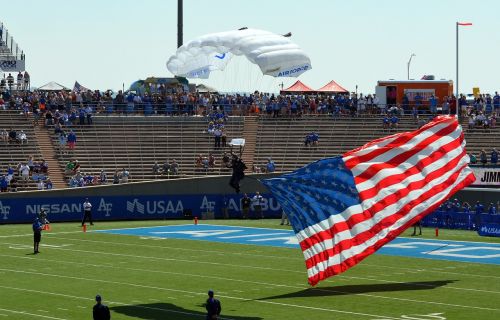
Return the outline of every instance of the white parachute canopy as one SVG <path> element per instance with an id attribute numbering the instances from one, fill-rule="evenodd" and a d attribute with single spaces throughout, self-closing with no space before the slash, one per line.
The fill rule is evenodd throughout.
<path id="1" fill-rule="evenodd" d="M 263 74 L 275 77 L 296 77 L 306 71 L 311 69 L 311 63 L 309 58 L 301 48 L 287 37 L 266 31 L 254 29 L 241 29 L 232 31 L 204 35 L 189 42 L 178 48 L 175 55 L 171 56 L 167 63 L 168 70 L 175 75 L 190 78 L 198 78 L 207 79 L 214 70 L 223 71 L 234 55 L 243 55 L 251 62 L 259 66 Z"/>

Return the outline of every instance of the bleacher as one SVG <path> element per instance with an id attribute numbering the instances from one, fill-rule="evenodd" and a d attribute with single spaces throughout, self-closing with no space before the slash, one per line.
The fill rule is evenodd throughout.
<path id="1" fill-rule="evenodd" d="M 493 148 L 500 150 L 500 128 L 498 125 L 494 128 L 485 129 L 479 128 L 471 129 L 473 130 L 468 129 L 468 123 L 467 119 L 463 119 L 461 122 L 464 132 L 464 136 L 467 144 L 466 149 L 468 153 L 472 153 L 478 156 L 481 150 L 484 149 L 488 156 L 488 162 L 489 160 L 490 154 Z"/>
<path id="2" fill-rule="evenodd" d="M 20 145 L 16 143 L 11 143 L 0 141 L 0 146 L 1 150 L 0 155 L 0 169 L 1 174 L 6 174 L 8 165 L 12 165 L 14 170 L 20 162 L 26 162 L 29 156 L 33 156 L 35 161 L 41 160 L 41 155 L 31 120 L 26 117 L 18 111 L 14 111 L 0 110 L 0 131 L 13 129 L 17 131 L 24 130 L 27 136 L 28 142 L 27 144 Z M 36 183 L 32 180 L 25 186 L 18 178 L 18 191 L 36 189 Z"/>
<path id="3" fill-rule="evenodd" d="M 400 124 L 398 129 L 384 130 L 382 126 L 381 116 L 349 118 L 351 117 L 334 118 L 329 115 L 318 115 L 314 116 L 304 116 L 300 118 L 276 118 L 260 117 L 254 164 L 264 166 L 270 156 L 276 164 L 276 171 L 287 171 L 296 169 L 313 161 L 342 154 L 347 151 L 354 149 L 374 139 L 399 132 L 415 130 L 418 126 L 411 117 L 400 117 Z M 304 144 L 305 136 L 313 130 L 320 135 L 318 147 L 311 146 L 307 147 Z"/>
<path id="4" fill-rule="evenodd" d="M 79 159 L 81 172 L 97 175 L 101 169 L 105 170 L 110 182 L 115 170 L 121 171 L 125 167 L 130 173 L 130 182 L 167 178 L 188 177 L 208 175 L 230 174 L 230 170 L 221 168 L 222 151 L 229 151 L 229 146 L 224 150 L 214 150 L 212 137 L 206 133 L 207 123 L 206 119 L 200 117 L 130 116 L 104 116 L 98 115 L 93 118 L 93 125 L 73 126 L 78 139 L 76 149 L 72 152 L 58 150 L 58 137 L 50 131 L 61 171 L 70 159 Z M 270 156 L 276 164 L 276 171 L 290 171 L 317 160 L 338 155 L 362 145 L 368 141 L 398 132 L 414 130 L 418 126 L 410 116 L 401 117 L 399 129 L 383 130 L 380 116 L 368 117 L 349 117 L 335 118 L 325 115 L 309 115 L 298 118 L 271 118 L 263 116 L 258 119 L 258 128 L 256 136 L 256 146 L 252 161 L 255 165 L 264 166 Z M 29 144 L 23 146 L 1 142 L 2 148 L 0 155 L 1 170 L 5 172 L 9 164 L 16 166 L 20 162 L 26 161 L 31 154 L 37 160 L 41 158 L 41 152 L 35 136 L 31 121 L 18 111 L 0 111 L 0 129 L 8 129 L 24 130 L 28 137 Z M 467 130 L 467 124 L 465 119 L 462 123 L 464 128 L 468 151 L 477 155 L 481 149 L 485 149 L 488 157 L 493 147 L 500 149 L 500 128 Z M 233 138 L 243 137 L 244 117 L 230 117 L 226 126 L 228 142 Z M 153 174 L 152 167 L 156 160 L 161 168 L 163 163 L 174 159 L 179 163 L 179 176 Z M 216 159 L 216 167 L 208 170 L 195 168 L 195 158 L 200 154 L 207 157 L 209 152 L 213 153 Z M 305 147 L 303 138 L 311 131 L 317 132 L 320 137 L 319 146 Z M 31 181 L 26 189 L 36 189 L 35 181 Z M 20 190 L 24 189 L 22 184 L 19 184 Z"/>
<path id="5" fill-rule="evenodd" d="M 105 170 L 110 181 L 115 171 L 125 168 L 130 172 L 129 182 L 134 182 L 159 178 L 168 178 L 207 175 L 229 174 L 229 169 L 221 170 L 221 161 L 223 150 L 214 150 L 214 140 L 206 131 L 208 122 L 203 118 L 198 117 L 130 116 L 94 116 L 92 125 L 76 126 L 72 127 L 77 137 L 76 149 L 72 152 L 63 153 L 58 149 L 58 158 L 62 170 L 70 159 L 77 159 L 81 166 L 79 170 L 83 173 L 98 174 L 101 169 Z M 152 169 L 156 160 L 161 167 L 165 161 L 171 162 L 174 158 L 179 165 L 179 176 L 164 175 L 154 176 Z M 230 117 L 226 125 L 228 142 L 233 138 L 241 137 L 243 130 L 243 117 Z M 200 154 L 207 157 L 209 152 L 213 153 L 216 159 L 216 167 L 208 170 L 200 170 L 195 168 L 195 158 Z M 53 145 L 58 147 L 58 137 L 53 135 Z M 230 151 L 228 146 L 224 151 Z"/>

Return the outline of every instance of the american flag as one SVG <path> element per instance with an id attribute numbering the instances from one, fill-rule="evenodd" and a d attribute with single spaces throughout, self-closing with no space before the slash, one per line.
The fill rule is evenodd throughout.
<path id="1" fill-rule="evenodd" d="M 83 86 L 77 81 L 75 81 L 74 88 L 73 87 L 73 92 L 85 92 L 89 90 L 89 89 Z"/>
<path id="2" fill-rule="evenodd" d="M 337 157 L 320 160 L 288 174 L 263 181 L 280 203 L 292 224 L 305 258 L 309 283 L 314 286 L 320 281 L 349 269 L 377 250 L 434 210 L 456 192 L 470 184 L 476 179 L 468 166 L 469 158 L 465 150 L 465 142 L 461 128 L 454 116 L 439 116 L 419 130 L 397 134 L 375 140 L 361 147 Z"/>

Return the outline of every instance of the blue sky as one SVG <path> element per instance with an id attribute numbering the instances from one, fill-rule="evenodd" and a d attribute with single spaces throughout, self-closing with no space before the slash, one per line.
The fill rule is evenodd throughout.
<path id="1" fill-rule="evenodd" d="M 318 88 L 333 78 L 352 92 L 358 84 L 358 92 L 373 93 L 377 80 L 391 79 L 406 79 L 406 64 L 411 54 L 415 53 L 411 66 L 411 78 L 419 79 L 423 74 L 433 74 L 438 78 L 455 79 L 455 21 L 473 22 L 474 26 L 462 28 L 460 34 L 460 92 L 472 92 L 472 87 L 479 87 L 484 92 L 500 91 L 500 1 L 494 0 L 464 1 L 458 0 L 422 0 L 416 1 L 398 0 L 311 0 L 307 1 L 291 0 L 220 0 L 214 1 L 184 0 L 184 41 L 209 33 L 235 29 L 245 26 L 281 33 L 293 32 L 292 40 L 298 44 L 310 55 L 313 69 L 300 76 L 300 80 L 314 88 Z M 35 86 L 54 80 L 71 87 L 76 80 L 88 87 L 100 89 L 120 89 L 123 82 L 127 88 L 133 81 L 151 76 L 169 76 L 165 63 L 176 50 L 177 0 L 91 0 L 81 1 L 43 0 L 0 0 L 0 17 L 26 54 L 28 70 Z M 249 91 L 251 86 L 268 87 L 268 91 L 275 91 L 281 80 L 263 78 L 251 65 L 240 59 L 224 73 L 214 77 L 207 82 L 223 90 L 236 86 Z M 292 83 L 294 79 L 284 79 L 284 86 Z"/>

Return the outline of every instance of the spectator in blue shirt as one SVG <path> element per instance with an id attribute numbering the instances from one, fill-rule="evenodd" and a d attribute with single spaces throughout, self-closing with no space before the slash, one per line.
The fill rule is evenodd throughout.
<path id="1" fill-rule="evenodd" d="M 92 115 L 93 111 L 91 106 L 89 104 L 85 109 L 85 113 L 87 121 L 87 124 L 90 125 L 92 124 Z"/>
<path id="2" fill-rule="evenodd" d="M 433 95 L 431 95 L 430 99 L 429 97 L 430 108 L 430 112 L 433 114 L 437 114 L 437 110 L 438 98 Z"/>
<path id="3" fill-rule="evenodd" d="M 417 107 L 418 110 L 422 104 L 423 97 L 417 92 L 414 98 L 415 104 Z"/>
<path id="4" fill-rule="evenodd" d="M 493 165 L 497 165 L 498 161 L 498 153 L 496 149 L 497 148 L 493 148 L 493 151 L 492 149 L 490 160 L 491 158 L 491 164 Z"/>
<path id="5" fill-rule="evenodd" d="M 474 206 L 475 212 L 478 216 L 479 215 L 483 213 L 484 207 L 479 201 L 477 201 L 475 207 Z"/>
<path id="6" fill-rule="evenodd" d="M 398 128 L 399 124 L 399 118 L 395 115 L 394 114 L 391 118 L 390 122 L 391 122 L 390 124 L 391 128 Z"/>
<path id="7" fill-rule="evenodd" d="M 266 169 L 268 173 L 271 173 L 275 171 L 275 164 L 270 157 L 269 159 L 268 157 L 268 161 L 266 165 Z"/>
<path id="8" fill-rule="evenodd" d="M 493 101 L 494 113 L 498 115 L 499 114 L 500 106 L 500 94 L 499 96 L 498 92 L 495 92 L 495 96 L 493 97 Z"/>
<path id="9" fill-rule="evenodd" d="M 488 213 L 491 215 L 495 215 L 496 213 L 496 205 L 492 202 L 491 202 L 489 207 L 488 209 Z"/>
<path id="10" fill-rule="evenodd" d="M 390 126 L 390 117 L 386 114 L 383 119 L 383 129 L 388 129 Z"/>
<path id="11" fill-rule="evenodd" d="M 0 192 L 7 192 L 8 182 L 7 177 L 4 175 L 0 177 Z"/>
<path id="12" fill-rule="evenodd" d="M 79 121 L 79 125 L 84 125 L 85 123 L 85 110 L 83 106 L 83 104 L 79 109 L 79 117 L 78 115 Z"/>
<path id="13" fill-rule="evenodd" d="M 73 131 L 72 129 L 69 134 L 67 136 L 67 141 L 68 147 L 71 151 L 72 150 L 75 148 L 76 140 L 77 140 L 76 135 Z"/>

